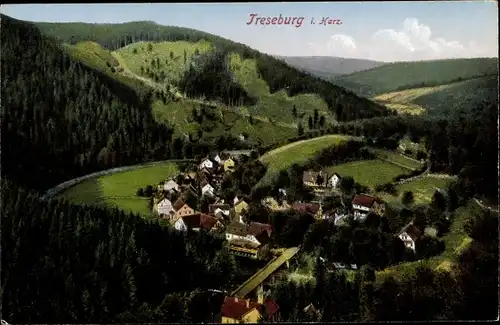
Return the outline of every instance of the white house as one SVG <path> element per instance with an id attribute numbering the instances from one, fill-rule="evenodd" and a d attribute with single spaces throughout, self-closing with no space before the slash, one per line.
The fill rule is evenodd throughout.
<path id="1" fill-rule="evenodd" d="M 220 156 L 219 155 L 218 153 L 217 155 L 212 159 L 220 165 L 222 162 L 222 160 Z"/>
<path id="2" fill-rule="evenodd" d="M 327 182 L 327 186 L 332 188 L 337 190 L 340 184 L 341 176 L 335 173 L 329 177 Z"/>
<path id="3" fill-rule="evenodd" d="M 236 204 L 239 200 L 238 196 L 235 196 L 233 200 L 233 205 L 237 205 Z"/>
<path id="4" fill-rule="evenodd" d="M 203 160 L 202 161 L 199 166 L 199 169 L 207 168 L 208 169 L 212 169 L 213 167 L 213 163 L 210 159 L 206 158 Z"/>
<path id="5" fill-rule="evenodd" d="M 421 235 L 422 234 L 420 230 L 411 222 L 411 223 L 404 227 L 402 231 L 400 232 L 398 236 L 403 242 L 406 247 L 415 251 L 415 246 L 416 242 Z"/>
<path id="6" fill-rule="evenodd" d="M 173 190 L 177 191 L 179 190 L 179 186 L 175 181 L 171 180 L 170 180 L 164 183 L 163 190 L 169 192 Z"/>
<path id="7" fill-rule="evenodd" d="M 216 208 L 214 212 L 214 215 L 217 215 L 219 212 L 225 215 L 225 216 L 229 216 L 230 214 L 230 210 L 223 209 L 219 208 Z"/>
<path id="8" fill-rule="evenodd" d="M 171 212 L 175 212 L 171 201 L 165 198 L 159 202 L 156 207 L 156 210 L 159 215 L 170 215 Z"/>
<path id="9" fill-rule="evenodd" d="M 354 211 L 354 217 L 357 219 L 364 219 L 369 212 L 373 212 L 379 215 L 383 215 L 385 208 L 385 204 L 380 200 L 372 196 L 364 194 L 358 194 L 353 198 L 352 203 L 352 208 Z"/>
<path id="10" fill-rule="evenodd" d="M 203 196 L 204 195 L 208 195 L 213 196 L 214 194 L 214 188 L 208 183 L 204 185 L 201 190 Z"/>

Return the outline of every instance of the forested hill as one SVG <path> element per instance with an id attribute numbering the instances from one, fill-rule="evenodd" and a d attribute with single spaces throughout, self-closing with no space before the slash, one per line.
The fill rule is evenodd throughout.
<path id="1" fill-rule="evenodd" d="M 101 169 L 153 159 L 166 159 L 173 152 L 182 150 L 182 142 L 172 140 L 172 128 L 155 123 L 151 113 L 150 94 L 138 92 L 97 71 L 91 69 L 67 55 L 55 41 L 42 35 L 34 25 L 1 15 L 1 64 L 2 86 L 1 92 L 2 118 L 1 132 L 2 142 L 2 175 L 11 178 L 21 185 L 36 189 L 46 189 L 69 178 Z"/>
<path id="2" fill-rule="evenodd" d="M 360 95 L 369 97 L 388 92 L 407 89 L 425 87 L 432 87 L 460 81 L 489 76 L 494 76 L 498 75 L 498 58 L 471 58 L 469 59 L 453 59 L 390 63 L 370 69 L 332 78 L 332 82 L 338 85 L 351 89 Z"/>
<path id="3" fill-rule="evenodd" d="M 118 24 L 59 23 L 36 23 L 42 32 L 59 40 L 64 43 L 75 44 L 82 41 L 94 41 L 109 50 L 115 50 L 140 41 L 182 41 L 197 42 L 203 40 L 211 42 L 218 50 L 227 54 L 232 53 L 239 54 L 242 59 L 255 59 L 259 76 L 268 84 L 271 94 L 280 90 L 285 90 L 290 97 L 298 94 L 311 93 L 320 95 L 327 104 L 331 112 L 337 119 L 342 121 L 379 116 L 384 116 L 393 114 L 383 106 L 364 98 L 360 98 L 351 91 L 335 85 L 329 82 L 300 71 L 275 58 L 252 49 L 245 45 L 237 43 L 221 37 L 200 31 L 186 28 L 159 25 L 151 22 L 143 21 Z"/>

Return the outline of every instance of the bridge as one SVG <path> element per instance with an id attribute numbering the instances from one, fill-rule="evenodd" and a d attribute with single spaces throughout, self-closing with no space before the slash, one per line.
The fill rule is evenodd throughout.
<path id="1" fill-rule="evenodd" d="M 288 265 L 290 259 L 296 255 L 300 249 L 299 247 L 292 247 L 294 248 L 289 248 L 282 252 L 279 256 L 275 257 L 265 266 L 254 274 L 234 291 L 230 295 L 234 297 L 243 298 L 253 291 L 261 284 L 272 274 L 277 270 L 285 263 Z"/>

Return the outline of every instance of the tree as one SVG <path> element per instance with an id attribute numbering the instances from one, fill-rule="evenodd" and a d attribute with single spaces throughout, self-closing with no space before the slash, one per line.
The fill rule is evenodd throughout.
<path id="1" fill-rule="evenodd" d="M 314 117 L 313 124 L 314 128 L 317 128 L 319 120 L 319 114 L 317 109 L 314 109 Z"/>
<path id="2" fill-rule="evenodd" d="M 148 46 L 148 50 L 150 53 L 153 49 L 153 47 L 152 43 L 149 43 Z"/>
<path id="3" fill-rule="evenodd" d="M 133 53 L 133 54 L 137 54 L 137 48 L 134 48 Z"/>
<path id="4" fill-rule="evenodd" d="M 430 257 L 438 255 L 444 251 L 444 242 L 440 239 L 432 236 L 424 235 L 417 240 L 415 247 L 417 258 L 422 259 L 430 258 Z"/>
<path id="5" fill-rule="evenodd" d="M 144 196 L 149 197 L 151 197 L 153 194 L 153 187 L 151 185 L 147 185 L 144 190 Z"/>
<path id="6" fill-rule="evenodd" d="M 351 193 L 352 189 L 353 191 L 355 181 L 354 180 L 351 176 L 344 176 L 340 181 L 340 188 L 342 192 L 342 193 L 347 194 Z"/>
<path id="7" fill-rule="evenodd" d="M 308 121 L 308 125 L 310 130 L 314 129 L 313 128 L 313 120 L 311 116 L 309 114 Z"/>
<path id="8" fill-rule="evenodd" d="M 414 201 L 414 196 L 412 191 L 405 191 L 402 198 L 402 204 L 405 205 L 411 205 Z"/>
<path id="9" fill-rule="evenodd" d="M 319 127 L 322 128 L 325 126 L 325 117 L 322 115 L 319 120 Z"/>
<path id="10" fill-rule="evenodd" d="M 292 114 L 295 119 L 297 116 L 297 110 L 295 105 L 294 103 L 292 110 Z"/>
<path id="11" fill-rule="evenodd" d="M 431 206 L 440 211 L 444 211 L 446 208 L 446 198 L 441 191 L 437 190 L 436 190 L 432 198 Z"/>
<path id="12" fill-rule="evenodd" d="M 174 54 L 173 51 L 170 51 L 170 55 L 169 53 L 170 59 L 172 59 L 174 58 Z"/>
<path id="13" fill-rule="evenodd" d="M 304 133 L 304 129 L 301 122 L 299 122 L 298 127 L 298 136 L 302 136 Z"/>
<path id="14" fill-rule="evenodd" d="M 136 193 L 136 195 L 141 197 L 144 196 L 144 192 L 143 188 L 139 188 Z"/>

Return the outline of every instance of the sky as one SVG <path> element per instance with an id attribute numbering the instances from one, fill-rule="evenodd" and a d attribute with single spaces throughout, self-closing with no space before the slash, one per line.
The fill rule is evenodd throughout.
<path id="1" fill-rule="evenodd" d="M 103 4 L 40 4 L 2 5 L 0 12 L 14 18 L 30 21 L 64 22 L 115 23 L 144 20 L 154 21 L 158 24 L 193 28 L 221 36 L 247 45 L 264 53 L 287 56 L 330 56 L 367 59 L 389 62 L 476 57 L 498 57 L 498 10 L 496 1 L 443 1 L 439 2 L 355 2 L 231 3 Z M 255 23 L 257 17 L 270 19 L 259 20 Z M 265 24 L 274 20 L 275 24 Z M 324 20 L 330 24 L 320 23 Z"/>

